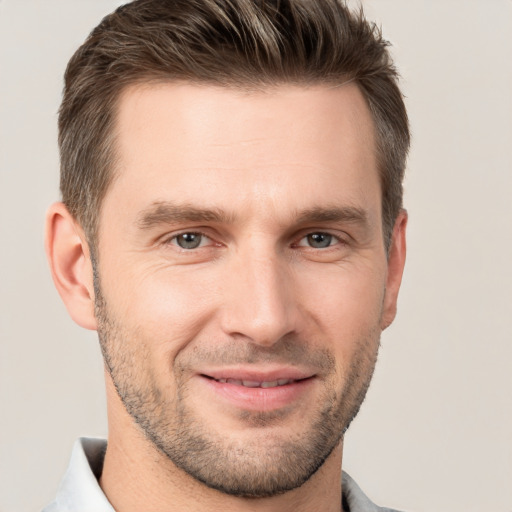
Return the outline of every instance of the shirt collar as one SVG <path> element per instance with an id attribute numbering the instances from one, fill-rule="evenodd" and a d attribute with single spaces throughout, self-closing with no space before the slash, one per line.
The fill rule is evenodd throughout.
<path id="1" fill-rule="evenodd" d="M 55 500 L 42 511 L 45 512 L 75 512 L 79 510 L 86 510 L 90 512 L 115 512 L 99 485 L 98 480 L 102 470 L 104 456 L 107 444 L 104 439 L 80 438 L 75 442 L 68 468 L 62 480 Z"/>

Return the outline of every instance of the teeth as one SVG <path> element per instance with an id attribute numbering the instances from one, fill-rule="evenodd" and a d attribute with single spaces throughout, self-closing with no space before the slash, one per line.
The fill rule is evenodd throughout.
<path id="1" fill-rule="evenodd" d="M 260 382 L 254 381 L 247 381 L 245 380 L 241 382 L 243 386 L 248 387 L 254 388 L 259 387 L 262 385 Z"/>
<path id="2" fill-rule="evenodd" d="M 280 379 L 272 381 L 262 381 L 264 382 L 257 381 L 241 380 L 228 378 L 228 379 L 221 378 L 216 381 L 222 383 L 227 383 L 246 387 L 253 388 L 259 388 L 257 387 L 266 388 L 271 388 L 286 385 L 290 383 L 294 382 L 293 379 Z"/>

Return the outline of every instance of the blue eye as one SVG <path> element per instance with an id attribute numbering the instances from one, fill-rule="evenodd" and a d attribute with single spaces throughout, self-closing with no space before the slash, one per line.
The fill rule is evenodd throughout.
<path id="1" fill-rule="evenodd" d="M 298 245 L 304 247 L 309 247 L 317 249 L 321 249 L 330 247 L 339 241 L 335 236 L 328 233 L 322 232 L 314 232 L 305 236 L 299 241 Z"/>
<path id="2" fill-rule="evenodd" d="M 204 241 L 207 237 L 200 233 L 188 232 L 177 235 L 172 239 L 174 243 L 180 247 L 180 248 L 188 250 L 195 249 L 203 245 Z"/>
<path id="3" fill-rule="evenodd" d="M 333 240 L 333 236 L 327 233 L 312 233 L 306 236 L 309 245 L 314 248 L 325 248 L 331 246 Z"/>

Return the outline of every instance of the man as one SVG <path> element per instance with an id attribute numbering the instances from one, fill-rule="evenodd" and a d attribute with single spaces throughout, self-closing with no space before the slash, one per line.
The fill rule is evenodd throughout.
<path id="1" fill-rule="evenodd" d="M 201 511 L 205 510 L 326 511 L 381 511 L 342 470 L 343 435 L 364 399 L 375 365 L 381 332 L 393 321 L 405 257 L 406 212 L 402 209 L 402 181 L 409 141 L 407 117 L 393 67 L 378 30 L 339 1 L 139 0 L 122 7 L 103 20 L 69 62 L 59 121 L 63 202 L 51 206 L 47 219 L 47 251 L 55 284 L 72 318 L 84 328 L 97 330 L 105 363 L 109 429 L 108 442 L 80 439 L 57 497 L 45 511 Z"/>

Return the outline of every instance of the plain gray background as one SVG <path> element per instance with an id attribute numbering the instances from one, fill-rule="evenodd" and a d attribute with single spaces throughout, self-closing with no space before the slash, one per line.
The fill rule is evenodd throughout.
<path id="1" fill-rule="evenodd" d="M 406 205 L 410 213 L 409 250 L 397 321 L 384 335 L 376 374 L 365 405 L 346 436 L 344 467 L 377 503 L 411 511 L 459 512 L 512 511 L 512 5 L 511 0 L 365 0 L 363 4 L 369 17 L 382 25 L 402 74 L 414 139 L 406 182 Z M 43 220 L 46 207 L 59 197 L 56 121 L 64 68 L 72 53 L 104 15 L 121 2 L 110 0 L 0 0 L 0 260 L 0 512 L 36 511 L 52 498 L 67 464 L 72 443 L 79 435 L 106 436 L 106 423 L 101 361 L 95 334 L 79 329 L 68 317 L 51 282 L 43 250 Z"/>

